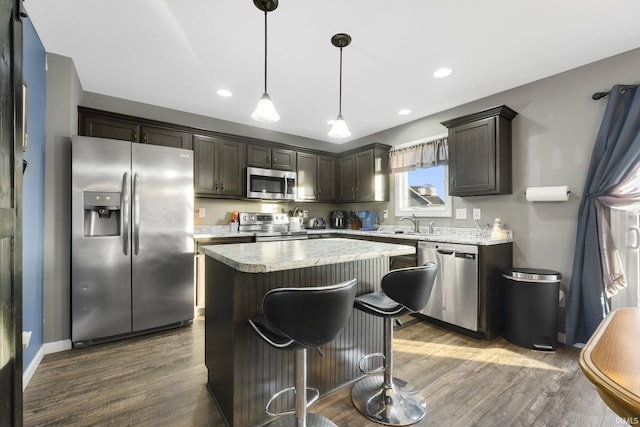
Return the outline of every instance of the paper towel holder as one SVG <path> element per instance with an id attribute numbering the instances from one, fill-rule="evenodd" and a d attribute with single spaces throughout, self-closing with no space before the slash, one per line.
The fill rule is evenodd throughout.
<path id="1" fill-rule="evenodd" d="M 525 199 L 530 202 L 561 202 L 568 201 L 571 192 L 567 186 L 547 186 L 545 187 L 528 187 L 524 192 Z M 529 198 L 527 195 L 527 190 L 531 190 Z"/>

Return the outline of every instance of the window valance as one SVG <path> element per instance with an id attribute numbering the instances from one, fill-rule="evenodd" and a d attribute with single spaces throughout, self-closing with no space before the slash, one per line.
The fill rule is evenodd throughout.
<path id="1" fill-rule="evenodd" d="M 390 169 L 392 173 L 405 172 L 421 168 L 428 168 L 448 163 L 448 141 L 447 136 L 422 143 L 390 151 Z"/>

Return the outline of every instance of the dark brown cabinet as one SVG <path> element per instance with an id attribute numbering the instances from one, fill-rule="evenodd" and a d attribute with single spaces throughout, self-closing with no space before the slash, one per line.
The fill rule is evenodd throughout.
<path id="1" fill-rule="evenodd" d="M 142 138 L 142 143 L 156 145 L 171 147 L 175 148 L 192 149 L 192 134 L 190 133 L 176 130 L 159 127 L 149 126 L 141 126 Z"/>
<path id="2" fill-rule="evenodd" d="M 296 171 L 296 151 L 266 145 L 248 144 L 247 147 L 247 166 L 265 168 L 269 168 L 292 171 Z"/>
<path id="3" fill-rule="evenodd" d="M 135 142 L 139 141 L 139 136 L 140 127 L 137 123 L 130 121 L 114 118 L 88 114 L 79 113 L 79 135 L 95 137 L 130 141 Z"/>
<path id="4" fill-rule="evenodd" d="M 201 197 L 228 197 L 238 198 L 244 195 L 243 180 L 246 150 L 246 143 L 228 140 L 223 138 L 201 135 L 195 135 L 193 140 L 194 154 L 194 175 L 195 195 Z"/>
<path id="5" fill-rule="evenodd" d="M 333 157 L 318 155 L 310 153 L 297 152 L 297 200 L 335 201 L 335 160 Z"/>
<path id="6" fill-rule="evenodd" d="M 353 201 L 361 202 L 382 201 L 389 201 L 388 150 L 390 147 L 379 144 L 375 144 L 373 148 L 366 149 L 342 156 L 339 160 L 340 177 L 339 190 L 339 200 L 344 202 Z"/>
<path id="7" fill-rule="evenodd" d="M 504 105 L 477 113 L 442 122 L 448 129 L 449 163 L 449 195 L 454 196 L 464 196 L 506 194 L 512 194 L 512 174 L 511 121 L 518 113 Z"/>
<path id="8" fill-rule="evenodd" d="M 318 157 L 318 181 L 317 185 L 318 191 L 318 201 L 335 201 L 336 195 L 336 187 L 335 160 L 333 157 L 320 155 Z"/>

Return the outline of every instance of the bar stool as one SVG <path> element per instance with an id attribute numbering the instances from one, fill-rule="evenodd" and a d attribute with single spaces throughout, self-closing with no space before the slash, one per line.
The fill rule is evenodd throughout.
<path id="1" fill-rule="evenodd" d="M 324 416 L 307 413 L 307 407 L 316 401 L 320 393 L 315 387 L 307 387 L 307 348 L 316 348 L 333 340 L 343 329 L 352 312 L 356 290 L 356 278 L 335 285 L 323 287 L 283 288 L 272 289 L 265 294 L 262 304 L 264 316 L 248 320 L 252 327 L 267 343 L 279 349 L 296 351 L 295 378 L 295 386 L 281 390 L 270 399 L 265 408 L 266 413 L 273 416 L 284 415 L 271 422 L 269 426 L 337 426 Z M 273 402 L 283 394 L 295 391 L 295 409 L 276 413 L 270 409 Z M 307 400 L 307 390 L 315 393 L 312 399 Z"/>
<path id="2" fill-rule="evenodd" d="M 384 354 L 376 353 L 365 356 L 360 360 L 360 370 L 366 374 L 383 372 L 383 375 L 370 375 L 358 381 L 352 388 L 352 403 L 363 415 L 376 422 L 389 425 L 408 425 L 420 421 L 426 414 L 426 401 L 416 389 L 402 380 L 393 377 L 393 321 L 406 313 L 419 311 L 425 307 L 431 293 L 437 270 L 436 263 L 428 263 L 423 266 L 394 270 L 387 273 L 381 280 L 382 291 L 362 295 L 355 298 L 355 308 L 370 314 L 384 318 Z M 383 367 L 373 371 L 364 369 L 364 363 L 374 357 L 381 357 L 385 363 Z"/>

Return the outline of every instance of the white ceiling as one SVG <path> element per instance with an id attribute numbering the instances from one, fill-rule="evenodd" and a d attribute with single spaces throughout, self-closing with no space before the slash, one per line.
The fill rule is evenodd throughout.
<path id="1" fill-rule="evenodd" d="M 346 142 L 616 54 L 640 47 L 640 0 L 447 0 L 438 2 L 421 0 L 323 0 L 281 0 L 277 9 L 268 15 L 269 74 L 268 91 L 282 119 L 278 123 L 264 124 L 253 121 L 250 116 L 263 92 L 264 14 L 248 0 L 25 0 L 25 7 L 47 51 L 73 58 L 83 90 L 330 142 Z M 344 31 L 352 36 L 352 44 L 343 50 L 343 115 L 353 135 L 344 141 L 329 138 L 327 121 L 338 115 L 339 49 L 330 44 L 331 35 Z M 455 70 L 447 79 L 434 79 L 431 74 L 442 65 Z M 224 87 L 234 94 L 224 99 L 215 93 Z M 412 114 L 403 117 L 396 113 L 402 108 L 412 109 Z"/>

